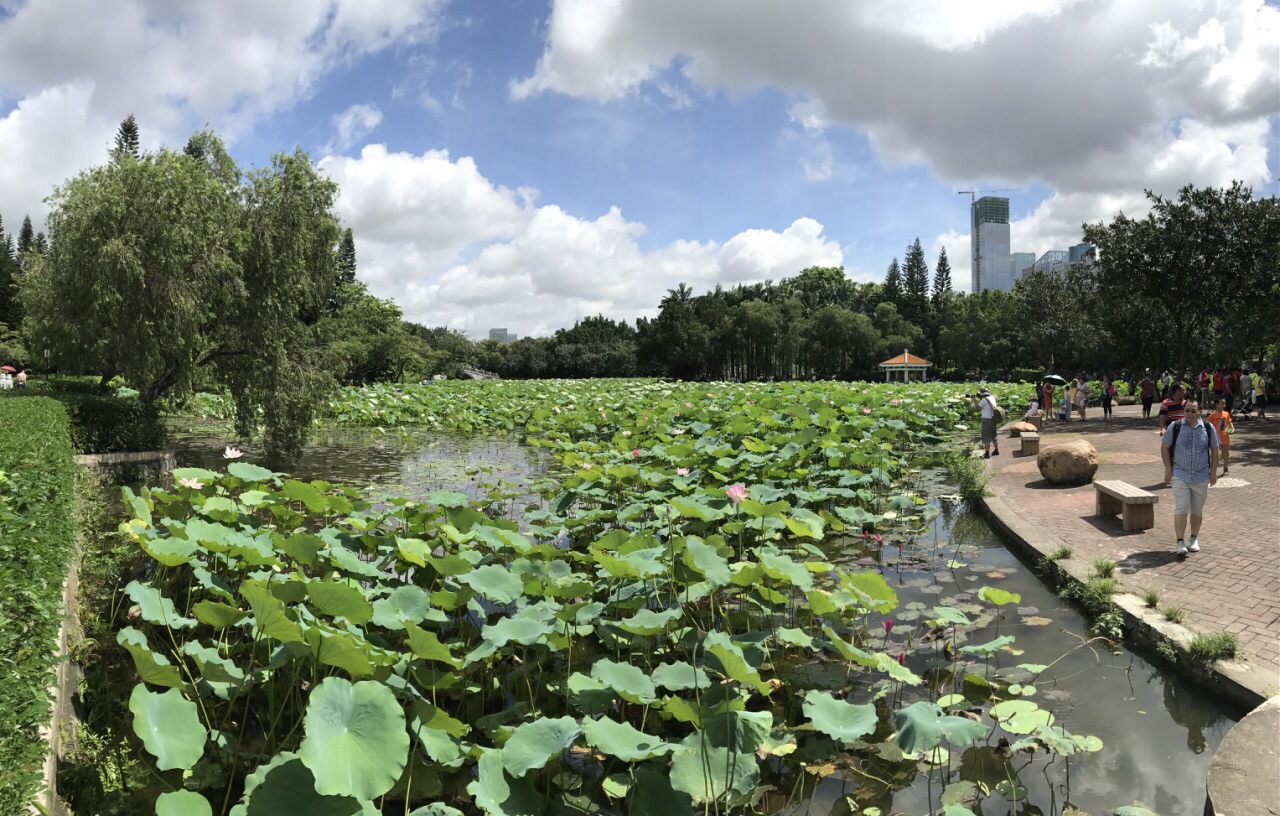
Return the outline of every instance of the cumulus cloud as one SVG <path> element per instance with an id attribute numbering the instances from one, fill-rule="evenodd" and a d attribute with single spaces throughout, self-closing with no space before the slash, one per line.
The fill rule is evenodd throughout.
<path id="1" fill-rule="evenodd" d="M 801 15 L 784 3 L 735 0 L 556 0 L 546 28 L 546 49 L 530 75 L 510 85 L 515 100 L 553 92 L 602 101 L 621 98 L 680 80 L 703 93 L 780 89 L 798 100 L 789 113 L 800 128 L 787 137 L 804 147 L 800 166 L 809 179 L 829 179 L 832 164 L 823 129 L 843 126 L 866 134 L 884 164 L 924 164 L 940 181 L 965 186 L 1013 187 L 1040 182 L 1055 191 L 1034 213 L 1012 225 L 1015 248 L 1034 247 L 1037 252 L 1079 241 L 1081 221 L 1110 217 L 1118 206 L 1143 209 L 1142 188 L 1169 194 L 1185 184 L 1223 184 L 1238 178 L 1256 186 L 1267 182 L 1269 124 L 1280 111 L 1280 10 L 1259 0 L 1173 4 L 1150 0 L 1004 2 L 984 4 L 980 15 L 964 0 L 911 0 L 890 4 L 851 4 L 837 0 L 812 0 Z M 966 280 L 968 235 L 939 235 L 957 268 L 956 281 Z"/>
<path id="2" fill-rule="evenodd" d="M 388 152 L 383 145 L 369 145 L 355 158 L 327 156 L 320 167 L 342 185 L 338 210 L 356 234 L 360 276 L 378 296 L 395 298 L 411 321 L 454 327 L 480 337 L 493 326 L 505 326 L 522 335 L 545 334 L 597 313 L 624 320 L 654 314 L 664 291 L 684 281 L 699 290 L 785 277 L 809 265 L 840 266 L 843 257 L 839 245 L 825 236 L 820 222 L 800 217 L 783 230 L 749 229 L 719 241 L 678 240 L 655 248 L 644 247 L 645 224 L 628 220 L 616 205 L 594 219 L 575 215 L 554 204 L 536 206 L 537 190 L 505 188 L 486 179 L 470 156 L 452 159 L 446 151 L 429 151 L 420 155 Z"/>
<path id="3" fill-rule="evenodd" d="M 116 126 L 130 112 L 141 122 L 144 147 L 150 140 L 181 144 L 190 130 L 208 124 L 233 141 L 267 115 L 308 97 L 325 73 L 392 46 L 425 41 L 435 35 L 444 0 L 283 0 L 267 3 L 244 0 L 209 3 L 172 3 L 167 0 L 120 0 L 107 7 L 93 0 L 43 0 L 5 5 L 7 14 L 0 15 L 0 100 L 9 100 L 5 121 L 9 147 L 34 159 L 20 166 L 25 182 L 3 185 L 5 212 L 44 213 L 40 200 L 73 169 L 104 161 Z M 35 122 L 51 115 L 58 118 L 42 142 Z M 5 167 L 16 165 L 7 149 Z"/>

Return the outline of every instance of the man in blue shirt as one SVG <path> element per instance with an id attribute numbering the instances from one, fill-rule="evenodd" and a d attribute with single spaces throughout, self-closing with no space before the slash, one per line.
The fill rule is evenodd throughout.
<path id="1" fill-rule="evenodd" d="M 1177 555 L 1184 556 L 1188 552 L 1198 552 L 1200 548 L 1198 539 L 1208 488 L 1216 483 L 1219 441 L 1217 433 L 1201 419 L 1199 403 L 1193 398 L 1185 402 L 1185 415 L 1183 419 L 1170 423 L 1162 437 L 1162 457 L 1165 468 L 1165 483 L 1171 483 L 1175 502 L 1174 515 Z M 1189 514 L 1191 535 L 1189 544 L 1183 540 Z"/>

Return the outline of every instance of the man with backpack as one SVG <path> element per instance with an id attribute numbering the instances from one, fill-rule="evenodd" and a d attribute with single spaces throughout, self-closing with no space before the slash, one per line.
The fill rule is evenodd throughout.
<path id="1" fill-rule="evenodd" d="M 1175 503 L 1174 516 L 1177 556 L 1200 551 L 1198 536 L 1203 518 L 1203 511 L 1209 487 L 1216 483 L 1219 441 L 1217 433 L 1201 419 L 1198 400 L 1189 399 L 1185 402 L 1183 418 L 1170 424 L 1162 439 L 1162 458 L 1165 468 L 1165 484 L 1171 484 Z M 1190 516 L 1190 541 L 1186 541 L 1184 537 Z"/>
<path id="2" fill-rule="evenodd" d="M 1004 419 L 1004 411 L 999 407 L 997 401 L 985 386 L 978 391 L 978 406 L 981 411 L 981 440 L 984 446 L 984 459 L 990 459 L 992 455 L 999 456 L 997 431 L 999 423 Z"/>

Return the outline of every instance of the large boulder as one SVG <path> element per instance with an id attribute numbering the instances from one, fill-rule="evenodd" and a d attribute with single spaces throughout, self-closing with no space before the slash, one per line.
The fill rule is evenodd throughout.
<path id="1" fill-rule="evenodd" d="M 1023 432 L 1038 432 L 1040 427 L 1024 420 L 1018 420 L 1006 426 L 1011 438 L 1015 438 L 1020 437 Z"/>
<path id="2" fill-rule="evenodd" d="M 1084 440 L 1076 440 L 1057 443 L 1041 449 L 1037 459 L 1037 465 L 1042 476 L 1049 482 L 1056 485 L 1078 485 L 1090 482 L 1098 468 L 1097 452 L 1092 444 Z"/>

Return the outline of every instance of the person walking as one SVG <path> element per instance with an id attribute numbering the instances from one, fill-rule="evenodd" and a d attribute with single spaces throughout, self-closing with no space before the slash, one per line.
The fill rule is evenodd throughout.
<path id="1" fill-rule="evenodd" d="M 1220 456 L 1222 464 L 1221 476 L 1228 476 L 1231 437 L 1234 433 L 1234 425 L 1229 408 L 1227 408 L 1225 398 L 1219 398 L 1215 403 L 1215 410 L 1206 419 L 1210 427 L 1216 431 L 1218 436 Z"/>
<path id="2" fill-rule="evenodd" d="M 16 374 L 16 388 L 22 389 L 27 387 L 27 375 L 24 368 Z"/>
<path id="3" fill-rule="evenodd" d="M 1143 419 L 1150 419 L 1151 415 L 1151 409 L 1154 401 L 1156 386 L 1150 375 L 1150 369 L 1146 369 L 1143 378 L 1138 384 L 1138 388 L 1141 398 Z"/>
<path id="4" fill-rule="evenodd" d="M 1047 381 L 1042 384 L 1041 394 L 1042 396 L 1041 404 L 1043 405 L 1045 414 L 1047 419 L 1052 417 L 1054 402 L 1054 396 L 1055 388 L 1052 382 Z"/>
<path id="5" fill-rule="evenodd" d="M 1197 375 L 1195 383 L 1199 390 L 1199 402 L 1202 404 L 1208 404 L 1209 388 L 1211 382 L 1211 378 L 1207 368 L 1202 368 L 1202 371 Z"/>
<path id="6" fill-rule="evenodd" d="M 1104 420 L 1109 420 L 1112 416 L 1112 404 L 1113 400 L 1117 394 L 1117 388 L 1114 382 L 1108 377 L 1104 377 L 1102 384 L 1102 407 Z"/>
<path id="7" fill-rule="evenodd" d="M 1087 417 L 1086 415 L 1089 391 L 1088 383 L 1083 374 L 1079 374 L 1073 382 L 1074 388 L 1073 402 L 1080 420 L 1085 421 Z"/>
<path id="8" fill-rule="evenodd" d="M 1161 425 L 1159 433 L 1163 435 L 1171 424 L 1183 419 L 1185 410 L 1184 387 L 1178 383 L 1173 389 L 1170 397 L 1162 401 L 1159 413 L 1159 417 Z"/>
<path id="9" fill-rule="evenodd" d="M 1224 396 L 1226 389 L 1226 381 L 1220 367 L 1216 367 L 1211 375 L 1211 386 L 1213 393 L 1214 402 L 1212 404 L 1216 405 L 1216 400 Z M 1201 403 L 1207 405 L 1211 403 Z"/>
<path id="10" fill-rule="evenodd" d="M 981 440 L 984 447 L 984 460 L 999 455 L 997 431 L 997 403 L 995 398 L 985 386 L 979 389 L 977 403 L 981 413 Z"/>
<path id="11" fill-rule="evenodd" d="M 1238 387 L 1238 402 L 1242 418 L 1251 418 L 1251 414 L 1254 409 L 1254 402 L 1252 378 L 1248 369 L 1244 368 L 1241 372 Z"/>
<path id="12" fill-rule="evenodd" d="M 1258 420 L 1267 420 L 1266 412 L 1267 402 L 1267 382 L 1266 378 L 1261 371 L 1257 371 L 1252 374 L 1252 380 L 1254 399 L 1254 405 L 1258 412 Z"/>
<path id="13" fill-rule="evenodd" d="M 1199 537 L 1208 490 L 1215 483 L 1219 445 L 1218 435 L 1201 419 L 1198 400 L 1186 401 L 1184 418 L 1170 425 L 1170 429 L 1162 439 L 1162 458 L 1165 468 L 1165 483 L 1171 485 L 1175 501 L 1174 522 L 1176 541 L 1175 553 L 1180 556 L 1200 551 Z M 1183 539 L 1189 523 L 1190 540 Z"/>
<path id="14" fill-rule="evenodd" d="M 1170 371 L 1166 369 L 1161 378 L 1161 387 L 1160 396 L 1162 400 L 1166 399 L 1172 395 L 1172 389 L 1173 379 Z"/>

